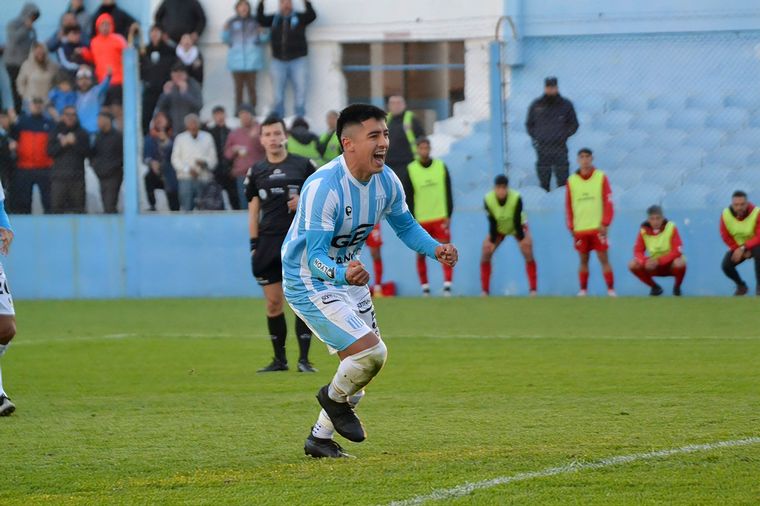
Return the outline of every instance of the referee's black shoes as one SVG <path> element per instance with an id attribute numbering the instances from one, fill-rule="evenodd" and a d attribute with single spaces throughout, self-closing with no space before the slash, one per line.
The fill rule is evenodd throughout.
<path id="1" fill-rule="evenodd" d="M 308 360 L 299 360 L 297 367 L 299 372 L 314 373 L 318 372 Z"/>
<path id="2" fill-rule="evenodd" d="M 326 412 L 333 424 L 335 429 L 340 435 L 353 442 L 362 442 L 366 437 L 366 433 L 362 424 L 352 407 L 347 402 L 341 403 L 335 401 L 329 397 L 328 392 L 329 385 L 325 385 L 319 391 L 316 397 L 320 405 Z"/>
<path id="3" fill-rule="evenodd" d="M 287 362 L 274 358 L 272 362 L 268 365 L 256 371 L 260 373 L 271 372 L 284 371 L 288 371 L 289 369 Z"/>

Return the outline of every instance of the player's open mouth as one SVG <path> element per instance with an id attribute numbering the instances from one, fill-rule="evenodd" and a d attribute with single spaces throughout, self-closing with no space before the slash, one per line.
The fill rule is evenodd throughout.
<path id="1" fill-rule="evenodd" d="M 375 163 L 381 166 L 384 164 L 386 153 L 386 151 L 382 151 L 380 152 L 375 152 L 373 155 L 373 159 Z"/>

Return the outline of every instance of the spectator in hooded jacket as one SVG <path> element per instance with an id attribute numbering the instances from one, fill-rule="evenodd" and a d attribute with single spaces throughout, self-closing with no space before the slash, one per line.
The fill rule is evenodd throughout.
<path id="1" fill-rule="evenodd" d="M 160 189 L 164 190 L 171 211 L 179 211 L 178 184 L 176 172 L 171 163 L 171 158 L 173 146 L 171 129 L 168 118 L 162 111 L 154 116 L 149 132 L 144 141 L 144 163 L 149 167 L 144 177 L 145 187 L 150 211 L 156 211 L 156 202 L 155 191 Z"/>
<path id="2" fill-rule="evenodd" d="M 172 69 L 170 80 L 164 84 L 163 91 L 156 105 L 156 110 L 166 113 L 175 129 L 175 135 L 184 131 L 185 117 L 189 114 L 198 114 L 203 106 L 201 86 L 193 79 L 188 76 L 186 68 L 181 62 L 177 62 Z"/>
<path id="3" fill-rule="evenodd" d="M 260 0 L 257 10 L 257 20 L 263 26 L 271 28 L 272 59 L 270 63 L 270 70 L 272 78 L 275 97 L 275 101 L 273 113 L 281 118 L 285 116 L 284 106 L 285 90 L 290 81 L 293 88 L 296 116 L 305 116 L 306 87 L 308 60 L 307 62 L 308 47 L 305 32 L 308 25 L 315 21 L 317 16 L 309 0 L 305 0 L 306 12 L 298 13 L 293 10 L 292 0 L 280 0 L 278 13 L 273 15 L 265 15 L 263 0 Z"/>
<path id="4" fill-rule="evenodd" d="M 20 214 L 31 214 L 33 186 L 37 185 L 41 194 L 43 207 L 46 213 L 50 208 L 50 170 L 54 162 L 47 153 L 48 136 L 54 127 L 53 122 L 43 114 L 44 108 L 44 100 L 36 97 L 30 102 L 29 113 L 22 114 L 13 128 L 13 136 L 17 143 L 17 169 L 13 179 L 13 211 Z"/>
<path id="5" fill-rule="evenodd" d="M 172 67 L 176 61 L 175 50 L 164 41 L 162 29 L 154 25 L 149 31 L 149 44 L 140 48 L 140 72 L 143 83 L 142 122 L 143 132 L 149 132 L 151 122 L 158 100 L 162 93 L 164 84 L 170 80 Z"/>
<path id="6" fill-rule="evenodd" d="M 47 101 L 48 95 L 53 86 L 53 81 L 58 71 L 58 65 L 51 61 L 46 48 L 44 44 L 36 43 L 20 70 L 16 82 L 17 90 L 26 105 L 34 98 L 40 98 Z"/>
<path id="7" fill-rule="evenodd" d="M 182 36 L 186 34 L 190 34 L 195 44 L 204 31 L 206 24 L 206 18 L 204 10 L 198 0 L 163 0 L 156 12 L 154 18 L 154 22 L 175 44 L 179 44 Z"/>
<path id="8" fill-rule="evenodd" d="M 123 65 L 122 60 L 122 54 L 127 45 L 126 39 L 119 34 L 114 32 L 114 20 L 110 14 L 101 14 L 96 20 L 96 31 L 90 45 L 90 55 L 95 67 L 95 76 L 99 82 L 103 81 L 110 70 L 111 77 L 109 90 L 105 100 L 105 105 L 122 104 Z"/>
<path id="9" fill-rule="evenodd" d="M 235 107 L 238 108 L 245 102 L 256 108 L 256 74 L 264 67 L 265 59 L 265 49 L 264 45 L 269 39 L 268 33 L 265 32 L 251 12 L 251 6 L 248 0 L 238 0 L 235 7 L 236 15 L 225 23 L 222 39 L 229 47 L 227 59 L 227 65 L 232 74 L 235 88 Z M 244 89 L 248 92 L 248 100 L 243 100 Z"/>
<path id="10" fill-rule="evenodd" d="M 105 79 L 97 85 L 93 86 L 94 81 L 92 70 L 86 66 L 82 66 L 76 76 L 77 100 L 76 105 L 80 123 L 84 129 L 93 135 L 98 131 L 97 120 L 97 116 L 105 101 L 106 94 L 110 84 L 111 74 L 107 73 Z"/>
<path id="11" fill-rule="evenodd" d="M 79 126 L 75 106 L 67 106 L 62 111 L 61 120 L 49 136 L 47 148 L 47 153 L 54 160 L 50 178 L 51 194 L 51 212 L 56 214 L 65 213 L 80 214 L 85 213 L 86 200 L 85 177 L 85 160 L 89 156 L 90 148 L 89 134 Z"/>
<path id="12" fill-rule="evenodd" d="M 177 60 L 182 63 L 185 67 L 189 76 L 198 82 L 202 86 L 204 77 L 203 58 L 198 47 L 190 34 L 186 34 L 181 37 L 180 42 L 176 48 L 176 52 Z"/>
<path id="13" fill-rule="evenodd" d="M 101 111 L 97 118 L 99 130 L 93 144 L 91 162 L 93 169 L 100 182 L 100 189 L 104 212 L 108 214 L 117 214 L 117 206 L 121 184 L 123 179 L 123 134 L 114 128 L 114 117 L 109 111 Z"/>
<path id="14" fill-rule="evenodd" d="M 101 5 L 93 14 L 91 18 L 93 22 L 91 26 L 91 32 L 93 36 L 98 32 L 97 27 L 99 17 L 103 14 L 107 14 L 111 16 L 113 25 L 114 32 L 127 39 L 132 26 L 137 24 L 137 20 L 125 11 L 116 5 L 116 0 L 103 0 Z"/>
<path id="15" fill-rule="evenodd" d="M 4 58 L 8 73 L 11 79 L 14 97 L 14 110 L 21 111 L 21 98 L 16 89 L 16 81 L 21 67 L 28 57 L 34 44 L 36 44 L 38 39 L 34 24 L 40 16 L 40 10 L 34 2 L 26 2 L 23 7 L 19 16 L 8 23 L 6 27 L 6 32 Z"/>

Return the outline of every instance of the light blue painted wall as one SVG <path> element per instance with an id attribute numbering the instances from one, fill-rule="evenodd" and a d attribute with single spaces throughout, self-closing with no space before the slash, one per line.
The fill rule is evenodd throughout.
<path id="1" fill-rule="evenodd" d="M 60 298 L 115 298 L 127 296 L 127 278 L 133 276 L 140 297 L 227 296 L 261 296 L 251 276 L 245 213 L 139 216 L 134 248 L 136 257 L 127 259 L 123 218 L 99 216 L 67 217 L 12 217 L 16 237 L 11 256 L 3 260 L 14 295 L 19 299 Z M 729 295 L 732 290 L 731 283 L 723 277 L 719 265 L 725 250 L 718 233 L 719 210 L 671 214 L 680 227 L 689 263 L 685 292 L 692 295 Z M 561 213 L 542 211 L 529 214 L 539 272 L 539 287 L 542 294 L 571 295 L 577 291 L 577 258 Z M 487 223 L 483 213 L 472 211 L 455 214 L 452 231 L 455 244 L 460 248 L 461 261 L 455 270 L 454 282 L 456 294 L 477 295 L 480 291 L 479 272 L 480 246 L 487 231 Z M 619 292 L 625 295 L 645 295 L 647 290 L 625 270 L 642 217 L 638 213 L 622 212 L 617 215 L 611 229 L 611 256 L 616 273 Z M 401 295 L 419 295 L 414 253 L 406 249 L 385 224 L 383 250 L 386 280 L 396 281 Z M 494 294 L 527 294 L 527 285 L 523 261 L 513 241 L 509 239 L 495 256 L 492 289 Z M 428 260 L 431 282 L 435 291 L 441 288 L 441 268 Z M 597 265 L 593 264 L 591 291 L 602 295 L 604 289 Z M 751 278 L 749 265 L 741 270 Z M 371 261 L 365 252 L 364 261 L 371 267 Z"/>

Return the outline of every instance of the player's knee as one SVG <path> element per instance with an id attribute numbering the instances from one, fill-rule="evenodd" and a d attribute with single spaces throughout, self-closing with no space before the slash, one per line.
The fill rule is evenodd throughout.
<path id="1" fill-rule="evenodd" d="M 359 357 L 354 360 L 363 367 L 368 373 L 371 378 L 377 375 L 384 365 L 387 359 L 387 348 L 385 344 L 381 339 L 375 346 L 368 349 Z"/>
<path id="2" fill-rule="evenodd" d="M 280 300 L 267 300 L 266 310 L 268 315 L 273 316 L 280 315 L 283 311 L 283 302 Z"/>
<path id="3" fill-rule="evenodd" d="M 0 344 L 4 345 L 9 343 L 12 340 L 16 333 L 16 326 L 15 319 L 11 317 L 5 317 L 0 320 Z"/>
<path id="4" fill-rule="evenodd" d="M 641 269 L 641 265 L 638 261 L 634 259 L 629 262 L 628 267 L 630 271 L 635 272 L 636 272 Z"/>
<path id="5" fill-rule="evenodd" d="M 684 259 L 682 258 L 684 257 L 678 257 L 680 258 L 676 258 L 673 262 L 673 267 L 676 268 L 680 268 L 678 269 L 685 267 L 686 264 Z"/>

